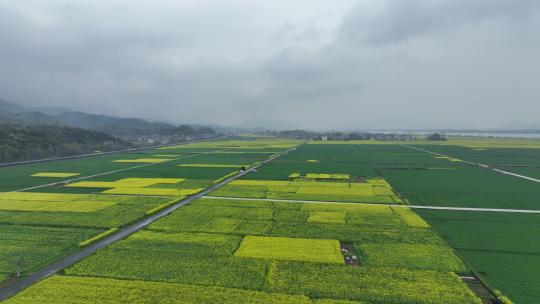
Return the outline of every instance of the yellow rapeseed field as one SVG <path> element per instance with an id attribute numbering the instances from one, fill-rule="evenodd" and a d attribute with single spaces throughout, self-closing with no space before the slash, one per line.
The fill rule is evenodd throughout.
<path id="1" fill-rule="evenodd" d="M 203 188 L 189 189 L 181 189 L 159 188 L 123 188 L 120 187 L 111 189 L 101 192 L 104 194 L 113 194 L 136 195 L 147 195 L 168 196 L 185 196 L 195 194 L 203 190 Z"/>
<path id="2" fill-rule="evenodd" d="M 0 210 L 15 211 L 36 211 L 59 212 L 93 212 L 115 205 L 115 202 L 96 201 L 49 201 L 27 200 L 22 200 L 18 201 L 14 200 L 0 200 Z"/>
<path id="3" fill-rule="evenodd" d="M 122 159 L 114 160 L 111 162 L 122 163 L 159 163 L 167 161 L 171 160 L 170 159 L 158 158 L 141 158 L 137 159 Z"/>
<path id="4" fill-rule="evenodd" d="M 71 177 L 80 175 L 80 173 L 73 173 L 55 172 L 40 172 L 30 175 L 33 177 L 55 177 L 60 178 Z"/>
<path id="5" fill-rule="evenodd" d="M 344 259 L 341 253 L 339 240 L 337 240 L 276 237 L 246 236 L 243 240 L 240 246 L 235 253 L 236 256 L 258 258 L 274 260 L 280 260 L 299 261 L 338 264 L 344 264 Z"/>

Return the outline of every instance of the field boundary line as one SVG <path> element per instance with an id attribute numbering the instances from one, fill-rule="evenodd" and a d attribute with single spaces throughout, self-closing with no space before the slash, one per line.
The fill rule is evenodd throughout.
<path id="1" fill-rule="evenodd" d="M 396 207 L 416 209 L 444 210 L 455 211 L 489 212 L 512 213 L 540 214 L 540 210 L 514 209 L 485 208 L 461 207 L 437 206 L 408 205 L 404 204 L 394 204 L 374 203 L 352 202 L 323 201 L 301 200 L 278 199 L 260 198 L 252 198 L 230 197 L 204 196 L 202 198 L 212 199 L 233 200 L 260 201 L 290 202 L 293 203 L 304 203 L 327 204 L 347 204 L 352 205 L 375 206 L 381 206 Z"/>
<path id="2" fill-rule="evenodd" d="M 295 150 L 301 144 L 280 152 L 274 154 L 254 166 L 247 168 L 244 172 L 240 172 L 218 183 L 211 185 L 198 193 L 187 197 L 168 207 L 122 228 L 117 232 L 107 237 L 89 245 L 83 249 L 72 254 L 64 257 L 57 261 L 28 276 L 16 281 L 0 290 L 0 302 L 13 296 L 21 291 L 42 280 L 55 274 L 92 254 L 98 250 L 103 248 L 127 237 L 137 232 L 148 225 L 178 209 L 193 201 L 198 199 L 223 186 L 249 173 L 281 156 Z"/>
<path id="3" fill-rule="evenodd" d="M 511 172 L 499 169 L 485 164 L 472 162 L 460 159 L 463 162 L 472 165 L 477 166 L 497 172 L 506 175 L 508 175 L 535 182 L 540 183 L 540 179 L 538 179 L 531 177 Z M 448 155 L 443 154 L 412 146 L 404 144 L 400 144 L 401 146 L 420 151 L 430 154 L 439 156 L 450 157 L 455 158 L 455 157 Z"/>

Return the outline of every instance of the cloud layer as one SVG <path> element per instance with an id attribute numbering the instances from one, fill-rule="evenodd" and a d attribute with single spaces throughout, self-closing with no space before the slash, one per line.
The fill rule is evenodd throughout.
<path id="1" fill-rule="evenodd" d="M 212 1 L 208 0 L 162 1 L 143 0 L 19 1 L 0 0 L 0 98 L 16 101 L 31 105 L 55 105 L 99 113 L 123 116 L 137 116 L 175 122 L 210 123 L 288 128 L 344 129 L 417 128 L 517 128 L 540 127 L 537 118 L 540 108 L 539 70 L 540 66 L 540 2 L 520 0 L 375 0 L 330 2 L 321 0 L 289 1 Z"/>

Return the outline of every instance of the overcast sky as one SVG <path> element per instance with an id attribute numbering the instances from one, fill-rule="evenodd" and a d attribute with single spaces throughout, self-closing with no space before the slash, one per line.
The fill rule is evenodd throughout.
<path id="1" fill-rule="evenodd" d="M 63 106 L 89 112 L 121 116 L 135 116 L 181 123 L 208 123 L 279 128 L 344 129 L 469 128 L 540 128 L 540 0 L 303 0 L 169 0 L 47 0 L 0 0 L 0 99 L 40 106 Z"/>

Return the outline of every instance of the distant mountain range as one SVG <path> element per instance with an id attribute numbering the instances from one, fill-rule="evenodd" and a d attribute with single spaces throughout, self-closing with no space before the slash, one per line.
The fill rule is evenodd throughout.
<path id="1" fill-rule="evenodd" d="M 159 122 L 152 122 L 138 118 L 126 118 L 86 113 L 59 107 L 29 107 L 9 101 L 0 100 L 0 163 L 7 162 L 45 158 L 56 156 L 70 156 L 90 153 L 94 151 L 112 151 L 139 146 L 176 143 L 190 140 L 205 139 L 218 137 L 213 128 L 206 126 L 178 125 Z"/>
<path id="2" fill-rule="evenodd" d="M 152 122 L 139 118 L 125 118 L 87 113 L 59 107 L 29 107 L 13 102 L 0 100 L 0 122 L 26 126 L 33 125 L 44 125 L 65 126 L 103 132 L 120 137 L 131 137 L 145 135 L 169 135 L 195 133 L 214 133 L 213 129 L 208 127 L 192 126 L 183 125 L 177 126 L 168 123 L 156 122 Z"/>

